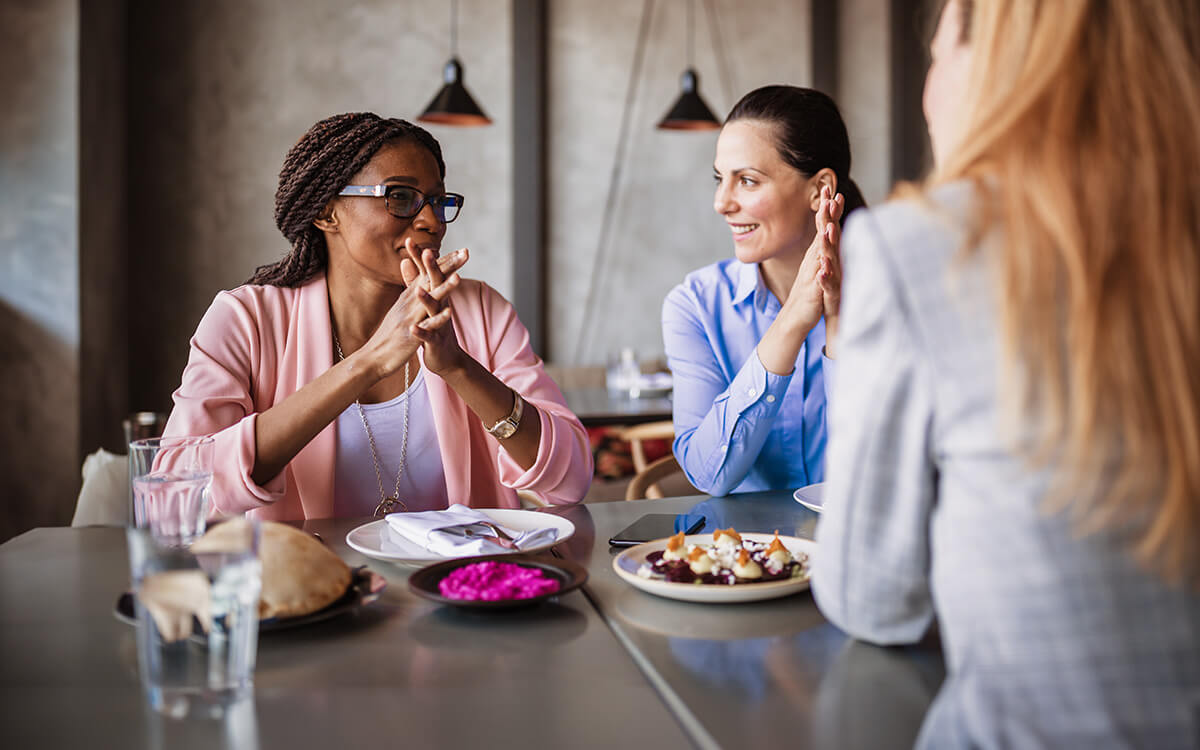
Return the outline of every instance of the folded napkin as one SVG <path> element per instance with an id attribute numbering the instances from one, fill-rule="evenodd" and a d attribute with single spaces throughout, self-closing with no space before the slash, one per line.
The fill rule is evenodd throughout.
<path id="1" fill-rule="evenodd" d="M 460 504 L 453 504 L 447 510 L 388 514 L 385 518 L 391 533 L 432 553 L 451 558 L 506 552 L 511 551 L 490 539 L 493 532 L 482 527 L 475 528 L 479 535 L 464 535 L 462 527 L 482 521 L 493 523 L 507 533 L 514 541 L 519 550 L 551 544 L 557 539 L 557 530 L 551 527 L 522 531 L 510 529 L 496 522 L 484 513 Z"/>

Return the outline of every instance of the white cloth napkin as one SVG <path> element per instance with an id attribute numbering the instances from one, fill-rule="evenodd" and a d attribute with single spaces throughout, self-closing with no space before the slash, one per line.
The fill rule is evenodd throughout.
<path id="1" fill-rule="evenodd" d="M 432 553 L 453 558 L 497 553 L 511 551 L 487 537 L 468 537 L 460 533 L 442 532 L 444 528 L 486 521 L 493 523 L 510 535 L 519 550 L 553 543 L 557 538 L 557 530 L 551 527 L 522 531 L 513 530 L 497 523 L 484 513 L 460 504 L 454 504 L 445 510 L 388 514 L 385 518 L 390 532 Z M 490 531 L 480 529 L 481 533 L 491 535 Z"/>

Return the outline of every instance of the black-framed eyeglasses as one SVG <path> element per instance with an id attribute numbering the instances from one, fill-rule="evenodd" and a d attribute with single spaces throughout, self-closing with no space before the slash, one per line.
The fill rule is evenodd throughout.
<path id="1" fill-rule="evenodd" d="M 460 212 L 465 200 L 464 195 L 447 192 L 433 196 L 428 196 L 415 188 L 401 185 L 387 184 L 377 185 L 347 185 L 337 195 L 345 196 L 384 197 L 387 211 L 394 216 L 407 219 L 415 217 L 426 204 L 432 206 L 436 217 L 440 222 L 448 224 L 456 219 Z"/>

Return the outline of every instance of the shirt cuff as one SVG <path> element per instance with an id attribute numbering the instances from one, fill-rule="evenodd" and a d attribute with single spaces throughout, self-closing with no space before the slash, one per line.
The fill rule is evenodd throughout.
<path id="1" fill-rule="evenodd" d="M 772 416 L 778 412 L 782 405 L 783 397 L 794 374 L 778 375 L 767 370 L 755 349 L 752 355 L 735 377 L 726 391 L 719 396 L 717 401 L 726 400 L 726 410 L 742 415 L 753 409 L 756 416 Z"/>

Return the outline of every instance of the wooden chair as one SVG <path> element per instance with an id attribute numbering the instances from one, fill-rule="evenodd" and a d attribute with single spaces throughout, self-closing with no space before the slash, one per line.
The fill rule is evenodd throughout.
<path id="1" fill-rule="evenodd" d="M 630 443 L 632 459 L 636 473 L 626 490 L 626 500 L 649 498 L 655 499 L 665 497 L 658 485 L 659 481 L 673 474 L 683 471 L 673 455 L 664 456 L 652 462 L 647 462 L 643 441 L 656 439 L 672 441 L 674 437 L 673 423 L 667 420 L 624 427 L 620 432 L 620 437 Z"/>
<path id="2" fill-rule="evenodd" d="M 652 462 L 634 476 L 627 487 L 625 497 L 626 501 L 647 498 L 652 499 L 663 498 L 664 494 L 658 485 L 660 481 L 675 474 L 682 474 L 682 468 L 673 454 L 659 458 Z"/>

